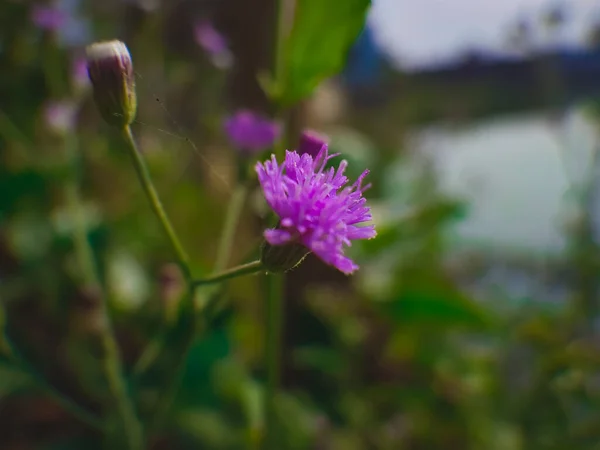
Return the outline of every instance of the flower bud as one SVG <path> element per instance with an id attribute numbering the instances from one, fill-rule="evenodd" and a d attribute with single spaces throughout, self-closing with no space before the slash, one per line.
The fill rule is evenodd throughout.
<path id="1" fill-rule="evenodd" d="M 279 136 L 281 130 L 279 124 L 263 117 L 249 110 L 239 110 L 232 116 L 227 119 L 224 124 L 224 130 L 232 144 L 242 153 L 248 155 L 259 153 L 273 146 Z"/>
<path id="2" fill-rule="evenodd" d="M 265 241 L 261 248 L 260 260 L 264 267 L 269 272 L 276 273 L 285 272 L 294 268 L 300 264 L 310 252 L 306 247 L 298 243 L 290 243 L 282 245 L 272 245 Z"/>
<path id="3" fill-rule="evenodd" d="M 297 149 L 297 153 L 301 155 L 304 154 L 308 154 L 313 157 L 313 159 L 317 157 L 321 150 L 327 143 L 326 138 L 311 130 L 304 130 L 301 135 L 299 141 Z"/>
<path id="4" fill-rule="evenodd" d="M 125 44 L 120 41 L 115 40 L 91 44 L 86 50 L 88 74 L 93 87 L 94 100 L 102 116 L 106 122 L 114 126 L 123 127 L 131 124 L 136 114 L 137 105 L 133 67 L 129 52 Z"/>

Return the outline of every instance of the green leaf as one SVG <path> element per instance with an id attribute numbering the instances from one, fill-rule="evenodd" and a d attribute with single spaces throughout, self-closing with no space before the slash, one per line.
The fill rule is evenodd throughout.
<path id="1" fill-rule="evenodd" d="M 279 84 L 279 101 L 284 105 L 290 105 L 310 95 L 320 82 L 342 70 L 348 53 L 363 28 L 371 0 L 297 0 L 295 8 L 294 23 L 290 34 L 284 45 L 281 64 L 281 79 L 277 80 Z"/>

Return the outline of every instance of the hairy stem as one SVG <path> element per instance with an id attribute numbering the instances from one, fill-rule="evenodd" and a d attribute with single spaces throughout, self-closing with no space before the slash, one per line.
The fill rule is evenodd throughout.
<path id="1" fill-rule="evenodd" d="M 247 183 L 243 182 L 237 186 L 229 203 L 225 221 L 223 228 L 223 232 L 220 239 L 215 266 L 215 273 L 226 268 L 228 263 L 235 238 L 236 228 L 248 194 L 249 189 Z"/>
<path id="2" fill-rule="evenodd" d="M 142 156 L 139 151 L 130 127 L 126 126 L 123 130 L 123 135 L 128 145 L 132 159 L 137 175 L 153 210 L 158 219 L 174 250 L 181 268 L 188 281 L 191 275 L 189 258 L 179 240 L 161 202 L 153 183 L 148 169 Z"/>
<path id="3" fill-rule="evenodd" d="M 245 275 L 259 272 L 264 270 L 262 263 L 258 260 L 235 267 L 221 272 L 206 278 L 194 280 L 191 284 L 195 287 L 212 284 Z"/>
<path id="4" fill-rule="evenodd" d="M 265 394 L 265 411 L 266 425 L 264 445 L 264 450 L 275 450 L 279 448 L 279 444 L 277 436 L 276 400 L 279 387 L 280 375 L 280 364 L 282 344 L 283 306 L 282 298 L 283 282 L 283 275 L 279 274 L 270 274 L 266 279 L 267 316 L 266 317 L 266 358 L 267 380 Z"/>

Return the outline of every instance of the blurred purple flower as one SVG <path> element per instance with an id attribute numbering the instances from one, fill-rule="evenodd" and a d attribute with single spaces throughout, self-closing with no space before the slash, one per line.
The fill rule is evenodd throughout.
<path id="1" fill-rule="evenodd" d="M 44 120 L 48 128 L 52 131 L 59 134 L 65 134 L 72 131 L 75 126 L 76 115 L 77 111 L 75 103 L 69 100 L 62 100 L 60 101 L 52 101 L 47 103 L 44 107 Z"/>
<path id="2" fill-rule="evenodd" d="M 348 163 L 342 160 L 338 168 L 325 169 L 327 162 L 336 155 L 329 155 L 327 146 L 323 145 L 315 159 L 307 153 L 301 155 L 295 151 L 287 151 L 284 162 L 279 166 L 274 155 L 264 163 L 257 163 L 256 168 L 258 178 L 268 204 L 279 217 L 279 225 L 274 229 L 267 229 L 264 233 L 265 240 L 272 246 L 288 246 L 291 252 L 297 251 L 297 246 L 301 245 L 315 254 L 326 263 L 349 275 L 359 268 L 352 260 L 344 255 L 344 246 L 350 246 L 352 240 L 375 238 L 376 232 L 373 225 L 358 227 L 357 225 L 372 220 L 371 212 L 362 193 L 369 187 L 361 184 L 368 173 L 366 169 L 351 186 L 347 186 L 348 178 L 343 175 Z M 268 259 L 267 251 L 264 260 Z"/>
<path id="3" fill-rule="evenodd" d="M 281 129 L 277 123 L 262 117 L 250 111 L 245 110 L 241 110 L 225 121 L 224 128 L 227 135 L 230 140 L 237 149 L 245 153 L 256 153 L 267 149 L 273 146 L 278 137 Z"/>
<path id="4" fill-rule="evenodd" d="M 222 68 L 226 68 L 230 66 L 232 61 L 232 57 L 226 40 L 221 33 L 218 32 L 211 23 L 205 20 L 202 20 L 197 23 L 194 28 L 194 34 L 196 43 L 210 56 L 215 66 Z"/>
<path id="5" fill-rule="evenodd" d="M 43 5 L 33 5 L 30 16 L 32 21 L 38 28 L 56 33 L 58 42 L 61 46 L 74 47 L 78 47 L 89 42 L 90 36 L 90 27 L 88 19 L 84 18 L 78 14 L 79 9 L 81 5 L 81 0 L 57 0 L 49 6 Z"/>
<path id="6" fill-rule="evenodd" d="M 327 142 L 325 137 L 311 130 L 304 130 L 301 135 L 299 140 L 299 144 L 297 150 L 300 155 L 304 154 L 308 154 L 314 158 L 319 154 L 323 146 L 327 146 Z"/>
<path id="7" fill-rule="evenodd" d="M 31 16 L 31 20 L 40 29 L 51 31 L 56 31 L 65 25 L 69 18 L 67 12 L 56 7 L 36 5 L 32 7 Z"/>
<path id="8" fill-rule="evenodd" d="M 227 43 L 225 39 L 214 27 L 210 22 L 204 20 L 197 23 L 194 28 L 194 32 L 196 43 L 202 47 L 206 52 L 212 55 L 223 53 L 228 51 Z"/>

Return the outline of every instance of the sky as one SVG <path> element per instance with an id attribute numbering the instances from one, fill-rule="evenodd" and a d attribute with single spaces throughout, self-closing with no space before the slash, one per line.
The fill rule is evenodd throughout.
<path id="1" fill-rule="evenodd" d="M 526 20 L 534 24 L 549 9 L 554 5 L 563 5 L 567 13 L 568 22 L 558 37 L 552 37 L 564 45 L 574 45 L 583 43 L 589 25 L 600 18 L 600 0 L 397 0 L 373 0 L 370 19 L 377 42 L 392 58 L 395 64 L 407 69 L 418 68 L 449 60 L 474 49 L 499 52 L 505 52 L 507 39 L 513 24 L 520 20 Z M 542 27 L 538 27 L 538 31 L 535 36 L 536 46 L 546 45 L 550 42 Z"/>

